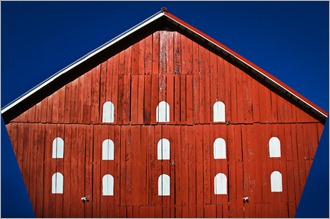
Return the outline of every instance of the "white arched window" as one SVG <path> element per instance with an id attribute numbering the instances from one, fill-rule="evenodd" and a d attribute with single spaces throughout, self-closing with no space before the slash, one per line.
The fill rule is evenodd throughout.
<path id="1" fill-rule="evenodd" d="M 52 194 L 63 194 L 63 187 L 64 183 L 63 176 L 61 173 L 57 172 L 52 175 Z"/>
<path id="2" fill-rule="evenodd" d="M 269 141 L 269 156 L 272 157 L 281 157 L 281 149 L 280 140 L 276 137 L 272 137 Z"/>
<path id="3" fill-rule="evenodd" d="M 226 144 L 225 140 L 221 138 L 217 138 L 214 142 L 214 159 L 226 159 Z"/>
<path id="4" fill-rule="evenodd" d="M 170 176 L 166 174 L 163 174 L 159 176 L 158 181 L 158 196 L 169 196 L 170 194 Z"/>
<path id="5" fill-rule="evenodd" d="M 52 158 L 63 158 L 64 156 L 64 142 L 62 138 L 58 137 L 57 137 L 53 140 L 52 151 Z"/>
<path id="6" fill-rule="evenodd" d="M 169 160 L 170 158 L 170 143 L 168 139 L 162 138 L 162 139 L 158 141 L 157 148 L 157 154 L 158 160 Z"/>
<path id="7" fill-rule="evenodd" d="M 114 143 L 111 139 L 107 139 L 103 141 L 102 146 L 102 160 L 114 160 Z"/>
<path id="8" fill-rule="evenodd" d="M 216 122 L 225 122 L 225 104 L 223 102 L 219 101 L 217 101 L 213 106 L 213 121 Z"/>
<path id="9" fill-rule="evenodd" d="M 102 181 L 102 195 L 105 196 L 113 196 L 114 194 L 114 179 L 112 175 L 111 174 L 107 174 L 103 176 Z"/>
<path id="10" fill-rule="evenodd" d="M 104 122 L 113 123 L 114 121 L 114 104 L 112 102 L 108 101 L 103 104 L 103 111 L 102 122 Z"/>
<path id="11" fill-rule="evenodd" d="M 164 101 L 161 101 L 158 105 L 156 109 L 156 121 L 159 122 L 169 122 L 170 120 L 170 107 L 168 103 Z"/>
<path id="12" fill-rule="evenodd" d="M 279 171 L 276 171 L 272 172 L 270 177 L 271 183 L 271 192 L 282 192 L 282 175 Z"/>
<path id="13" fill-rule="evenodd" d="M 226 175 L 222 173 L 218 173 L 214 178 L 214 193 L 217 194 L 227 194 L 227 179 Z"/>

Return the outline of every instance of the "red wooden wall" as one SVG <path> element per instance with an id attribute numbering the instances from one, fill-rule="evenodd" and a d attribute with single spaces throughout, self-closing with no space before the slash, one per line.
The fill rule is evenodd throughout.
<path id="1" fill-rule="evenodd" d="M 167 31 L 158 31 L 115 55 L 46 98 L 10 122 L 7 128 L 31 201 L 37 217 L 294 217 L 323 128 L 321 123 L 281 97 L 233 65 L 179 33 Z M 228 195 L 214 195 L 213 178 L 219 172 L 227 174 L 228 183 Z M 213 160 L 213 141 L 219 137 L 225 139 L 227 146 L 227 160 Z M 157 160 L 157 142 L 164 137 L 171 141 L 171 160 Z M 171 196 L 157 196 L 158 176 L 165 173 L 171 177 Z M 170 122 L 157 124 L 156 119 L 156 108 L 159 102 L 165 100 L 170 106 Z M 281 171 L 283 179 L 283 192 L 273 194 L 270 190 L 270 173 L 275 170 Z M 224 102 L 226 107 L 226 123 L 213 123 L 213 104 L 218 100 Z M 56 172 L 61 172 L 64 177 L 64 194 L 51 194 L 51 175 Z M 115 159 L 110 161 L 102 160 L 102 141 L 108 138 L 113 139 L 115 147 Z M 102 108 L 105 101 L 111 101 L 115 107 L 115 123 L 102 123 Z M 108 173 L 114 176 L 114 196 L 102 196 L 102 176 Z M 269 158 L 268 141 L 273 135 L 281 140 L 281 158 Z M 56 136 L 64 139 L 64 159 L 52 159 L 52 141 Z M 79 198 L 89 196 L 90 202 L 83 203 Z M 250 203 L 242 203 L 245 196 L 250 197 Z"/>

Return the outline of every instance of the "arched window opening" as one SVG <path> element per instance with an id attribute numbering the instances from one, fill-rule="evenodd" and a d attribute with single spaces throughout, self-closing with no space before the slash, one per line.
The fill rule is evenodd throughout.
<path id="1" fill-rule="evenodd" d="M 282 192 L 282 175 L 279 171 L 275 171 L 271 173 L 271 192 Z"/>
<path id="2" fill-rule="evenodd" d="M 214 192 L 216 195 L 219 194 L 227 194 L 227 179 L 226 175 L 222 173 L 218 173 L 214 178 Z"/>
<path id="3" fill-rule="evenodd" d="M 225 104 L 223 102 L 219 101 L 218 101 L 214 104 L 213 109 L 213 121 L 216 122 L 225 122 Z"/>
<path id="4" fill-rule="evenodd" d="M 156 121 L 159 122 L 169 122 L 170 120 L 170 107 L 168 103 L 164 101 L 161 101 L 158 105 L 156 109 Z"/>
<path id="5" fill-rule="evenodd" d="M 52 158 L 63 158 L 64 156 L 64 142 L 62 138 L 58 137 L 57 137 L 53 140 L 52 151 Z"/>
<path id="6" fill-rule="evenodd" d="M 108 101 L 103 104 L 103 113 L 102 122 L 107 123 L 113 123 L 114 121 L 114 104 L 112 102 Z"/>
<path id="7" fill-rule="evenodd" d="M 269 156 L 272 157 L 281 157 L 281 149 L 280 140 L 276 137 L 272 137 L 269 141 Z"/>
<path id="8" fill-rule="evenodd" d="M 157 148 L 157 154 L 158 160 L 169 160 L 170 158 L 170 143 L 168 139 L 164 138 L 162 138 L 162 139 L 158 141 Z"/>
<path id="9" fill-rule="evenodd" d="M 111 174 L 107 174 L 103 176 L 102 181 L 102 195 L 105 196 L 113 196 L 114 194 L 114 179 L 112 175 Z"/>
<path id="10" fill-rule="evenodd" d="M 225 140 L 221 138 L 217 138 L 214 142 L 214 159 L 226 159 L 226 144 Z"/>
<path id="11" fill-rule="evenodd" d="M 64 182 L 63 175 L 59 172 L 57 172 L 52 175 L 52 194 L 63 194 L 63 187 L 64 183 L 63 180 Z"/>
<path id="12" fill-rule="evenodd" d="M 166 174 L 163 174 L 159 176 L 158 181 L 158 196 L 169 196 L 170 194 L 170 176 Z"/>
<path id="13" fill-rule="evenodd" d="M 114 160 L 114 143 L 111 139 L 107 139 L 103 141 L 102 146 L 102 160 Z"/>

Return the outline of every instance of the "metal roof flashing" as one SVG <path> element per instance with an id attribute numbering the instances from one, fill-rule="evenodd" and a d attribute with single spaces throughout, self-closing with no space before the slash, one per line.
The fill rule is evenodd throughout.
<path id="1" fill-rule="evenodd" d="M 268 81 L 271 85 L 273 87 L 281 92 L 283 92 L 286 97 L 293 102 L 296 102 L 304 108 L 308 108 L 308 112 L 324 122 L 325 122 L 329 114 L 296 92 L 279 80 L 262 69 L 228 48 L 212 38 L 176 17 L 168 12 L 166 8 L 161 8 L 163 9 L 136 25 L 114 38 L 79 59 L 56 73 L 19 97 L 1 109 L 1 113 L 5 119 L 6 125 L 9 119 L 6 119 L 6 114 L 10 111 L 16 109 L 18 105 L 25 101 L 26 102 L 28 98 L 43 90 L 47 86 L 54 83 L 66 74 L 71 72 L 92 58 L 104 51 L 107 50 L 123 41 L 124 39 L 142 29 L 153 24 L 160 19 L 165 17 L 167 22 L 169 22 L 176 27 L 188 35 L 200 38 L 200 40 L 204 41 L 209 45 L 241 66 L 248 70 L 251 75 L 254 75 L 261 80 Z"/>

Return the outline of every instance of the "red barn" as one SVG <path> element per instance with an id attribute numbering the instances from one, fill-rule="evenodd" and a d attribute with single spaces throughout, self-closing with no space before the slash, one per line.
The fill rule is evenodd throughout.
<path id="1" fill-rule="evenodd" d="M 2 109 L 2 113 L 21 172 L 33 207 L 37 217 L 294 217 L 328 114 L 268 73 L 215 40 L 166 11 L 160 11 L 57 73 Z"/>

